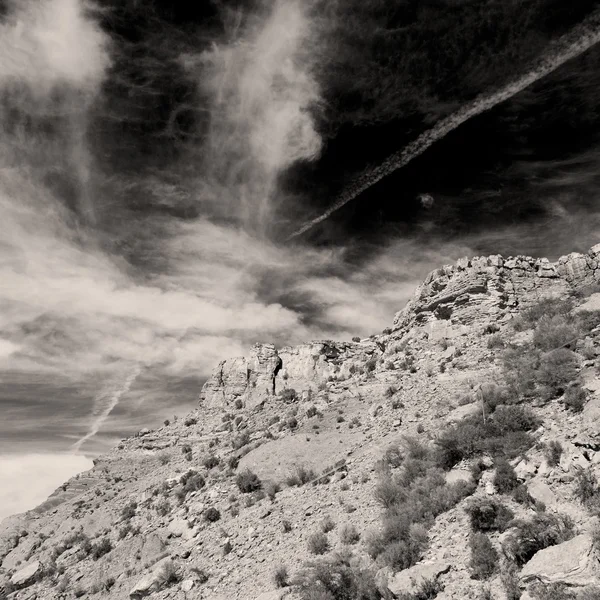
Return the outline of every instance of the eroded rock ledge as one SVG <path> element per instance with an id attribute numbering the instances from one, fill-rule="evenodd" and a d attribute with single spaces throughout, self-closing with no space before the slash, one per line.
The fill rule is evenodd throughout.
<path id="1" fill-rule="evenodd" d="M 442 321 L 458 324 L 467 325 L 482 318 L 510 318 L 510 314 L 514 309 L 532 304 L 541 296 L 564 295 L 575 287 L 580 288 L 600 282 L 600 244 L 597 244 L 587 254 L 573 253 L 558 259 L 554 264 L 543 258 L 535 258 L 523 256 L 504 258 L 500 255 L 460 259 L 457 263 L 434 270 L 416 290 L 414 296 L 394 317 L 394 330 L 408 329 L 416 325 Z"/>
<path id="2" fill-rule="evenodd" d="M 273 344 L 255 344 L 250 356 L 228 359 L 219 363 L 201 391 L 200 400 L 204 407 L 225 407 L 240 401 L 245 408 L 252 408 L 287 388 L 307 392 L 313 390 L 333 376 L 348 376 L 353 364 L 360 365 L 383 350 L 390 332 L 398 339 L 417 327 L 423 328 L 431 338 L 454 337 L 461 334 L 474 323 L 513 318 L 512 314 L 516 309 L 530 306 L 543 296 L 565 296 L 574 288 L 582 288 L 600 283 L 600 243 L 586 254 L 572 253 L 552 263 L 546 259 L 522 256 L 505 258 L 499 255 L 461 259 L 455 264 L 442 267 L 431 272 L 417 289 L 413 297 L 402 310 L 395 315 L 393 330 L 360 343 L 327 341 L 314 342 L 277 350 Z"/>

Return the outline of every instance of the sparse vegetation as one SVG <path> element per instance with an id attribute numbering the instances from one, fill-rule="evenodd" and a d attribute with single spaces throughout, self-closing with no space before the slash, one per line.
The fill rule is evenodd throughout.
<path id="1" fill-rule="evenodd" d="M 283 588 L 289 586 L 289 575 L 287 567 L 284 565 L 279 565 L 275 570 L 273 574 L 273 580 L 277 588 Z"/>
<path id="2" fill-rule="evenodd" d="M 304 465 L 296 465 L 293 472 L 286 477 L 285 482 L 288 487 L 298 487 L 303 485 L 311 481 L 317 477 L 317 474 L 312 469 L 307 467 Z"/>
<path id="3" fill-rule="evenodd" d="M 574 526 L 570 518 L 565 515 L 538 513 L 529 519 L 512 521 L 511 525 L 512 529 L 503 543 L 504 552 L 516 565 L 521 566 L 531 559 L 536 552 L 545 548 L 555 545 L 572 538 Z"/>
<path id="4" fill-rule="evenodd" d="M 308 550 L 311 554 L 320 555 L 327 553 L 329 550 L 329 542 L 327 536 L 322 532 L 315 532 L 309 536 L 307 544 Z"/>
<path id="5" fill-rule="evenodd" d="M 241 493 L 249 493 L 253 492 L 262 488 L 262 484 L 258 476 L 253 472 L 247 469 L 237 474 L 236 479 L 236 484 Z"/>
<path id="6" fill-rule="evenodd" d="M 469 543 L 471 552 L 470 566 L 472 574 L 475 579 L 487 579 L 497 572 L 499 565 L 499 559 L 498 554 L 489 539 L 485 533 L 475 532 L 470 535 Z"/>
<path id="7" fill-rule="evenodd" d="M 514 469 L 507 460 L 501 458 L 496 461 L 495 470 L 493 481 L 494 486 L 499 494 L 506 494 L 515 490 L 520 485 Z"/>
<path id="8" fill-rule="evenodd" d="M 351 524 L 344 524 L 340 529 L 339 535 L 341 543 L 345 545 L 352 545 L 357 543 L 360 539 L 360 535 L 355 526 Z"/>
<path id="9" fill-rule="evenodd" d="M 204 512 L 203 516 L 205 521 L 210 522 L 215 522 L 221 519 L 221 515 L 220 511 L 217 508 L 213 507 L 208 507 Z"/>
<path id="10" fill-rule="evenodd" d="M 575 487 L 574 492 L 577 499 L 591 512 L 600 516 L 600 486 L 597 477 L 591 469 L 586 469 L 578 472 L 575 479 Z"/>
<path id="11" fill-rule="evenodd" d="M 511 510 L 504 505 L 497 499 L 489 497 L 478 497 L 470 500 L 465 509 L 470 518 L 471 526 L 475 532 L 500 531 L 504 531 L 512 520 L 514 516 Z"/>
<path id="12" fill-rule="evenodd" d="M 544 454 L 548 465 L 553 467 L 558 465 L 563 452 L 563 448 L 560 442 L 555 440 L 551 440 L 546 446 L 544 450 Z"/>

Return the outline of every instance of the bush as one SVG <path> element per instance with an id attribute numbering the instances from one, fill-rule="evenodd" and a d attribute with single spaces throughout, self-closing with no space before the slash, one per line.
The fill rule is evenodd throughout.
<path id="1" fill-rule="evenodd" d="M 175 584 L 179 582 L 181 578 L 181 575 L 178 571 L 174 563 L 170 560 L 164 563 L 161 568 L 158 574 L 157 578 L 162 585 L 163 586 L 170 586 Z"/>
<path id="2" fill-rule="evenodd" d="M 480 415 L 474 415 L 463 419 L 457 424 L 446 429 L 436 440 L 438 466 L 447 470 L 453 467 L 462 460 L 487 453 L 508 458 L 514 458 L 533 446 L 534 440 L 527 432 L 537 427 L 539 423 L 530 410 L 521 406 L 499 406 L 487 419 L 485 423 Z"/>
<path id="3" fill-rule="evenodd" d="M 179 500 L 182 502 L 189 493 L 202 489 L 206 484 L 204 477 L 192 469 L 180 477 L 180 483 L 182 487 L 178 490 L 176 494 Z"/>
<path id="4" fill-rule="evenodd" d="M 295 402 L 298 398 L 298 396 L 296 390 L 292 388 L 287 388 L 283 390 L 282 390 L 279 395 L 282 401 L 289 403 Z"/>
<path id="5" fill-rule="evenodd" d="M 470 518 L 471 526 L 473 530 L 477 532 L 496 531 L 504 531 L 514 516 L 511 510 L 494 498 L 484 497 L 479 497 L 471 500 L 465 509 Z"/>
<path id="6" fill-rule="evenodd" d="M 280 565 L 274 570 L 273 577 L 273 582 L 277 588 L 283 588 L 289 586 L 289 576 L 287 567 L 284 565 Z"/>
<path id="7" fill-rule="evenodd" d="M 563 449 L 559 441 L 554 440 L 549 442 L 546 446 L 544 450 L 545 457 L 547 462 L 549 466 L 557 466 L 559 463 L 562 455 Z"/>
<path id="8" fill-rule="evenodd" d="M 345 554 L 340 554 L 328 560 L 321 560 L 307 565 L 304 570 L 300 572 L 295 583 L 301 600 L 381 600 L 382 596 L 378 590 L 373 573 L 371 571 L 350 565 L 350 557 Z"/>
<path id="9" fill-rule="evenodd" d="M 589 469 L 587 470 L 579 471 L 576 476 L 575 483 L 575 488 L 574 492 L 579 501 L 590 511 L 600 514 L 600 488 L 596 475 Z"/>
<path id="10" fill-rule="evenodd" d="M 197 418 L 195 417 L 190 417 L 192 416 L 188 417 L 184 420 L 184 425 L 187 427 L 197 424 Z"/>
<path id="11" fill-rule="evenodd" d="M 311 554 L 320 555 L 325 554 L 329 549 L 329 542 L 327 536 L 322 532 L 315 532 L 309 536 L 307 544 L 308 546 L 308 550 Z"/>
<path id="12" fill-rule="evenodd" d="M 236 484 L 242 493 L 249 493 L 253 492 L 262 488 L 262 484 L 260 480 L 257 475 L 248 469 L 240 473 L 236 477 Z"/>
<path id="13" fill-rule="evenodd" d="M 566 408 L 575 413 L 581 413 L 587 401 L 587 395 L 584 389 L 579 384 L 568 387 L 565 392 L 562 401 Z"/>
<path id="14" fill-rule="evenodd" d="M 93 559 L 96 560 L 108 553 L 114 548 L 109 538 L 104 537 L 98 543 L 94 543 L 91 547 L 90 553 Z"/>
<path id="15" fill-rule="evenodd" d="M 296 465 L 293 472 L 288 475 L 285 480 L 286 485 L 290 487 L 298 487 L 307 483 L 317 477 L 317 475 L 312 469 L 307 467 L 303 465 Z"/>
<path id="16" fill-rule="evenodd" d="M 519 566 L 523 565 L 531 559 L 536 552 L 545 548 L 555 545 L 572 538 L 573 534 L 573 523 L 569 517 L 562 515 L 554 515 L 539 513 L 528 520 L 519 520 L 512 523 L 514 530 L 509 533 L 503 544 L 505 554 Z"/>
<path id="17" fill-rule="evenodd" d="M 504 459 L 498 459 L 496 462 L 495 475 L 494 473 L 493 483 L 498 493 L 503 494 L 509 493 L 516 489 L 519 485 L 519 482 L 514 468 Z"/>
<path id="18" fill-rule="evenodd" d="M 335 523 L 332 518 L 328 515 L 326 516 L 325 516 L 321 523 L 321 529 L 323 533 L 328 533 L 334 529 L 335 527 Z"/>
<path id="19" fill-rule="evenodd" d="M 341 543 L 345 545 L 352 545 L 357 543 L 360 539 L 360 535 L 353 524 L 346 524 L 341 527 L 339 534 Z"/>
<path id="20" fill-rule="evenodd" d="M 487 579 L 497 571 L 499 562 L 498 555 L 495 549 L 487 536 L 482 533 L 476 532 L 470 535 L 469 543 L 471 552 L 470 566 L 474 579 Z"/>
<path id="21" fill-rule="evenodd" d="M 573 305 L 570 300 L 563 300 L 551 297 L 542 299 L 535 305 L 523 312 L 518 319 L 515 319 L 514 325 L 517 330 L 523 330 L 533 326 L 543 318 L 551 318 L 557 316 L 565 316 L 571 312 Z"/>
<path id="22" fill-rule="evenodd" d="M 540 359 L 539 367 L 536 372 L 536 379 L 539 385 L 544 387 L 547 391 L 547 396 L 550 398 L 560 396 L 567 388 L 568 384 L 577 378 L 578 361 L 575 352 L 562 348 L 542 355 Z"/>
<path id="23" fill-rule="evenodd" d="M 220 461 L 220 460 L 217 456 L 211 454 L 211 455 L 207 456 L 203 461 L 203 466 L 209 470 L 214 468 L 219 465 Z"/>
<path id="24" fill-rule="evenodd" d="M 220 520 L 221 516 L 220 511 L 214 507 L 210 507 L 204 511 L 204 519 L 208 522 L 215 522 L 219 520 Z"/>
<path id="25" fill-rule="evenodd" d="M 131 502 L 131 503 L 124 507 L 121 512 L 121 516 L 123 520 L 128 521 L 132 519 L 136 514 L 137 504 L 136 502 Z"/>
<path id="26" fill-rule="evenodd" d="M 578 330 L 573 321 L 562 315 L 558 315 L 551 317 L 545 316 L 540 319 L 534 331 L 533 340 L 533 345 L 543 351 L 548 351 L 560 348 L 576 339 L 579 334 Z"/>
<path id="27" fill-rule="evenodd" d="M 403 453 L 398 444 L 391 444 L 386 450 L 384 454 L 383 461 L 388 465 L 393 468 L 397 468 L 401 466 L 404 459 Z"/>

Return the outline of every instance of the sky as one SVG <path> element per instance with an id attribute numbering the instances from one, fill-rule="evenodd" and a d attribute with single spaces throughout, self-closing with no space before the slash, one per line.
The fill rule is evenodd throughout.
<path id="1" fill-rule="evenodd" d="M 594 48 L 495 108 L 464 123 L 410 163 L 364 192 L 306 234 L 290 240 L 290 234 L 325 211 L 360 176 L 484 91 L 507 84 L 503 60 L 514 60 L 499 47 L 488 51 L 497 78 L 471 77 L 482 65 L 443 69 L 428 56 L 415 56 L 392 69 L 373 34 L 399 17 L 416 29 L 428 21 L 428 10 L 454 11 L 449 3 L 398 3 L 400 14 L 381 10 L 382 3 L 269 1 L 162 2 L 57 0 L 17 0 L 0 3 L 0 404 L 0 476 L 6 484 L 0 498 L 0 517 L 34 506 L 70 475 L 90 467 L 92 457 L 110 448 L 122 437 L 194 408 L 203 382 L 221 359 L 245 354 L 258 341 L 289 345 L 313 339 L 349 339 L 383 330 L 429 270 L 467 255 L 524 253 L 555 258 L 574 249 L 584 251 L 598 240 L 598 53 Z M 563 23 L 578 23 L 595 4 L 581 0 L 565 15 L 531 34 L 541 57 L 550 39 L 564 34 Z M 412 65 L 418 59 L 436 83 L 417 90 Z M 382 85 L 376 90 L 364 73 L 376 72 Z M 24 485 L 24 473 L 33 473 L 40 486 Z M 355 80 L 347 81 L 349 63 L 356 65 Z M 518 54 L 524 66 L 536 55 Z M 422 193 L 432 194 L 433 202 L 422 203 Z M 355 16 L 360 28 L 346 27 Z M 355 62 L 357 48 L 366 64 Z M 448 35 L 457 29 L 450 19 Z"/>

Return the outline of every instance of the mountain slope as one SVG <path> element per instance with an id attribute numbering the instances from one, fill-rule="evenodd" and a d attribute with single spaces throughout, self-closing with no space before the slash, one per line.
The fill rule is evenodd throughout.
<path id="1" fill-rule="evenodd" d="M 600 489 L 596 479 L 600 466 L 600 402 L 596 360 L 600 320 L 600 244 L 585 254 L 572 254 L 550 264 L 546 259 L 487 257 L 464 259 L 431 273 L 383 333 L 351 342 L 316 342 L 279 350 L 270 344 L 257 345 L 250 357 L 222 361 L 204 386 L 196 412 L 154 431 L 143 430 L 98 460 L 92 470 L 66 482 L 48 501 L 26 514 L 3 521 L 0 536 L 1 575 L 9 598 L 203 598 L 218 599 L 291 596 L 302 598 L 478 598 L 488 586 L 493 598 L 518 598 L 527 585 L 534 597 L 563 582 L 575 590 L 585 590 L 600 574 L 592 515 L 600 509 Z M 327 585 L 318 568 L 301 570 L 302 563 L 321 557 L 332 582 L 344 571 L 345 591 Z M 284 564 L 296 585 L 276 589 L 275 570 Z M 415 596 L 411 577 L 428 579 L 428 596 Z M 518 520 L 498 524 L 509 511 Z M 278 584 L 288 583 L 284 570 L 279 570 Z"/>

